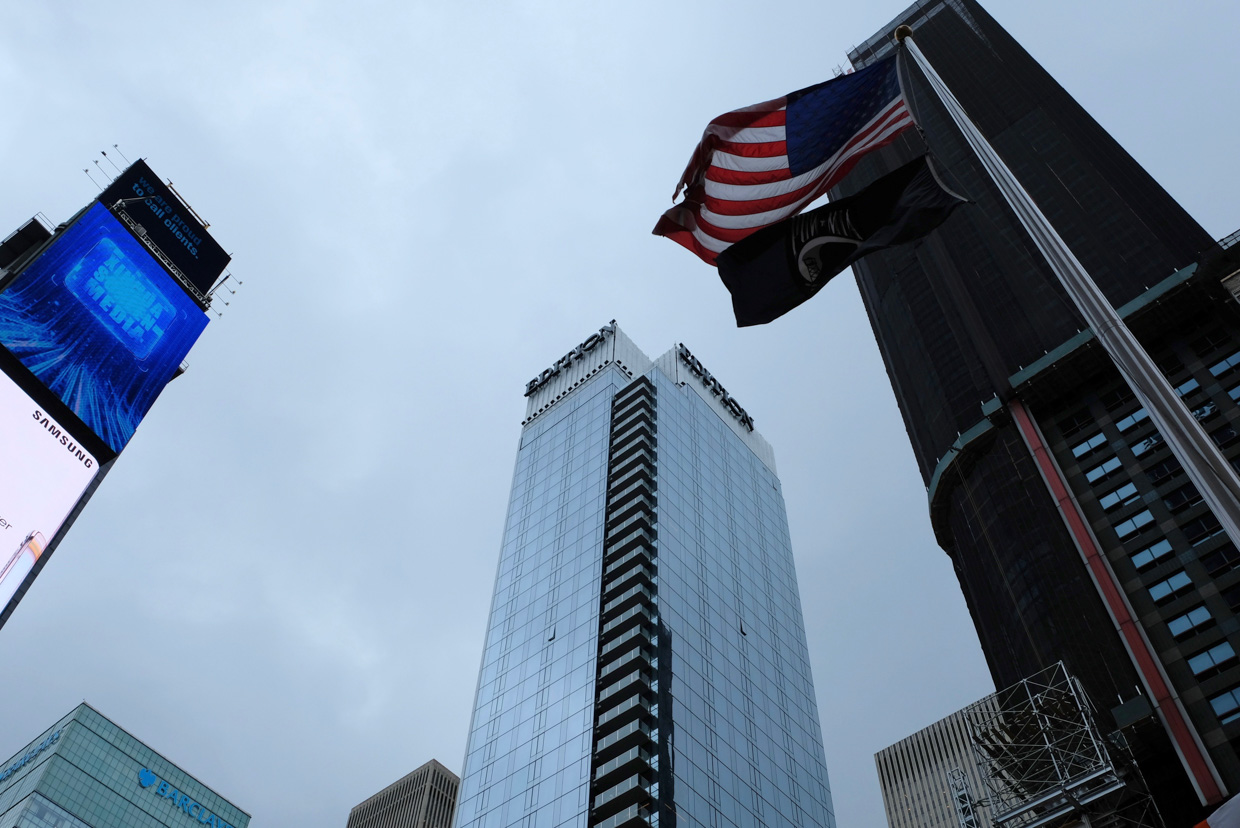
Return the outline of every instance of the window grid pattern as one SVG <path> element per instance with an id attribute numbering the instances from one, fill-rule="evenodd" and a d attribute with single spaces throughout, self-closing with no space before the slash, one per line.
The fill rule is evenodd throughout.
<path id="1" fill-rule="evenodd" d="M 1168 629 L 1175 638 L 1182 639 L 1213 624 L 1214 619 L 1207 607 L 1203 605 L 1199 605 L 1182 614 L 1168 620 Z"/>
<path id="2" fill-rule="evenodd" d="M 777 476 L 702 397 L 710 391 L 677 383 L 656 366 L 636 382 L 617 371 L 604 371 L 577 387 L 526 428 L 522 436 L 458 805 L 458 828 L 617 828 L 674 823 L 679 828 L 834 828 L 822 740 L 784 506 Z M 577 519 L 582 539 L 559 558 L 587 588 L 567 599 L 561 590 L 554 626 L 548 620 L 550 568 L 519 584 L 514 567 L 553 556 L 557 533 L 522 539 L 521 532 Z M 549 674 L 552 696 L 573 701 L 540 715 L 540 672 L 566 658 L 571 661 Z M 584 487 L 585 499 L 572 502 L 573 487 Z"/>
<path id="3" fill-rule="evenodd" d="M 460 780 L 436 760 L 431 760 L 351 809 L 346 828 L 451 828 Z"/>
<path id="4" fill-rule="evenodd" d="M 1046 430 L 1051 446 L 1139 616 L 1143 616 L 1151 638 L 1189 712 L 1203 738 L 1222 723 L 1240 720 L 1240 714 L 1218 711 L 1231 697 L 1217 689 L 1240 683 L 1240 665 L 1235 658 L 1220 659 L 1206 666 L 1206 653 L 1224 654 L 1233 645 L 1221 639 L 1240 609 L 1240 600 L 1230 601 L 1228 596 L 1240 596 L 1240 556 L 1149 420 L 1117 378 L 1110 385 L 1098 384 L 1098 395 L 1085 398 L 1094 422 L 1085 422 L 1079 407 Z M 1232 395 L 1240 352 L 1234 335 L 1220 327 L 1211 338 L 1186 335 L 1149 346 L 1169 371 L 1168 377 L 1195 417 L 1204 424 L 1234 466 L 1240 463 L 1240 395 Z M 1082 451 L 1082 435 L 1091 435 L 1089 451 Z M 1218 591 L 1201 591 L 1206 584 L 1214 584 Z M 1106 439 L 1100 444 L 1095 432 Z"/>
<path id="5" fill-rule="evenodd" d="M 1174 551 L 1169 541 L 1162 539 L 1134 553 L 1129 557 L 1137 571 L 1143 570 L 1163 559 Z"/>
<path id="6" fill-rule="evenodd" d="M 960 828 L 961 823 L 954 805 L 948 774 L 957 769 L 963 770 L 970 797 L 981 798 L 987 789 L 976 762 L 969 723 L 969 712 L 995 713 L 998 709 L 995 697 L 990 696 L 975 705 L 961 710 L 875 754 L 875 761 L 882 790 L 888 828 Z M 977 828 L 992 828 L 991 809 L 979 806 L 974 812 Z"/>
<path id="7" fill-rule="evenodd" d="M 598 634 L 599 573 L 601 568 L 605 490 L 612 398 L 630 379 L 614 362 L 522 429 L 458 801 L 457 828 L 495 828 L 527 825 L 542 828 L 586 828 Z"/>
<path id="8" fill-rule="evenodd" d="M 1234 687 L 1224 692 L 1211 697 L 1209 701 L 1221 725 L 1240 720 L 1240 687 Z"/>
<path id="9" fill-rule="evenodd" d="M 59 729 L 62 736 L 21 772 L 0 784 L 0 824 L 22 828 L 80 828 L 82 824 L 95 828 L 187 828 L 197 820 L 170 799 L 157 794 L 155 787 L 142 787 L 138 772 L 146 768 L 190 798 L 218 820 L 219 827 L 248 828 L 249 816 L 87 705 L 81 705 L 39 737 L 39 741 Z"/>
<path id="10" fill-rule="evenodd" d="M 1236 653 L 1230 642 L 1224 641 L 1188 658 L 1188 664 L 1191 671 L 1199 678 L 1204 678 L 1218 673 L 1227 666 L 1236 660 Z"/>
<path id="11" fill-rule="evenodd" d="M 659 395 L 659 592 L 661 631 L 669 638 L 671 686 L 674 754 L 673 794 L 678 826 L 798 828 L 834 825 L 827 771 L 785 507 L 778 478 L 696 394 L 656 372 L 652 375 Z"/>

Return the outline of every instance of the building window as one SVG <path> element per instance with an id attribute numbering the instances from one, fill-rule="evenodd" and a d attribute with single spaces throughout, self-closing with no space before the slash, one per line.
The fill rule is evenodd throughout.
<path id="1" fill-rule="evenodd" d="M 1216 578 L 1236 568 L 1240 563 L 1240 552 L 1232 543 L 1228 542 L 1219 548 L 1201 557 L 1200 560 L 1210 576 Z"/>
<path id="2" fill-rule="evenodd" d="M 1164 503 L 1170 511 L 1176 512 L 1201 502 L 1202 498 L 1195 486 L 1191 482 L 1186 484 L 1167 494 L 1164 498 Z"/>
<path id="3" fill-rule="evenodd" d="M 1203 422 L 1209 419 L 1218 413 L 1218 407 L 1217 403 L 1211 400 L 1192 410 L 1192 414 L 1199 422 Z"/>
<path id="4" fill-rule="evenodd" d="M 1116 426 L 1121 432 L 1125 432 L 1131 429 L 1148 418 L 1148 413 L 1145 408 L 1140 408 L 1131 414 L 1116 421 Z"/>
<path id="5" fill-rule="evenodd" d="M 1234 612 L 1240 612 L 1240 583 L 1221 592 L 1221 597 L 1225 600 L 1229 607 Z"/>
<path id="6" fill-rule="evenodd" d="M 1177 640 L 1181 640 L 1202 629 L 1211 625 L 1214 619 L 1207 608 L 1203 604 L 1198 606 L 1179 616 L 1170 620 L 1167 625 L 1171 633 Z"/>
<path id="7" fill-rule="evenodd" d="M 1191 346 L 1195 352 L 1203 358 L 1217 350 L 1224 348 L 1231 344 L 1231 338 L 1220 328 L 1215 328 L 1202 336 L 1197 340 Z"/>
<path id="8" fill-rule="evenodd" d="M 1233 372 L 1240 363 L 1240 351 L 1236 351 L 1226 358 L 1218 362 L 1210 367 L 1210 373 L 1215 377 L 1221 377 Z"/>
<path id="9" fill-rule="evenodd" d="M 1195 378 L 1191 378 L 1175 388 L 1178 394 L 1182 397 L 1200 388 L 1199 382 Z"/>
<path id="10" fill-rule="evenodd" d="M 1221 532 L 1221 526 L 1212 513 L 1207 513 L 1184 524 L 1181 529 L 1191 544 L 1196 545 Z"/>
<path id="11" fill-rule="evenodd" d="M 1102 397 L 1102 403 L 1107 409 L 1112 411 L 1122 407 L 1130 402 L 1134 399 L 1134 394 L 1128 386 L 1124 384 Z"/>
<path id="12" fill-rule="evenodd" d="M 1156 365 L 1161 372 L 1169 379 L 1171 375 L 1183 369 L 1183 362 L 1174 354 L 1166 354 L 1156 359 Z"/>
<path id="13" fill-rule="evenodd" d="M 1192 588 L 1192 581 L 1185 571 L 1181 570 L 1168 578 L 1150 587 L 1148 592 L 1155 603 L 1164 603 Z"/>
<path id="14" fill-rule="evenodd" d="M 1067 438 L 1075 435 L 1094 423 L 1094 419 L 1088 410 L 1082 410 L 1060 422 L 1059 427 L 1064 437 Z"/>
<path id="15" fill-rule="evenodd" d="M 1121 461 L 1117 458 L 1110 458 L 1099 465 L 1085 472 L 1086 479 L 1089 483 L 1094 484 L 1104 480 L 1121 467 Z"/>
<path id="16" fill-rule="evenodd" d="M 1138 440 L 1129 446 L 1134 455 L 1138 457 L 1155 448 L 1161 445 L 1163 441 L 1162 435 L 1156 432 L 1143 440 Z"/>
<path id="17" fill-rule="evenodd" d="M 1200 680 L 1217 674 L 1236 661 L 1236 655 L 1232 645 L 1225 641 L 1187 659 L 1187 663 L 1195 676 Z"/>
<path id="18" fill-rule="evenodd" d="M 1182 466 L 1178 460 L 1173 456 L 1152 465 L 1145 470 L 1151 481 L 1156 485 L 1158 485 L 1182 471 Z"/>
<path id="19" fill-rule="evenodd" d="M 1229 423 L 1212 432 L 1210 436 L 1220 448 L 1230 445 L 1240 438 L 1240 434 L 1234 426 Z"/>
<path id="20" fill-rule="evenodd" d="M 1233 401 L 1240 402 L 1240 385 L 1237 385 L 1227 390 L 1227 394 Z"/>
<path id="21" fill-rule="evenodd" d="M 1163 539 L 1131 555 L 1130 558 L 1135 567 L 1140 570 L 1150 567 L 1156 562 L 1162 559 L 1172 552 L 1172 547 L 1169 541 Z"/>
<path id="22" fill-rule="evenodd" d="M 1118 536 L 1121 540 L 1127 538 L 1153 522 L 1153 517 L 1149 510 L 1147 509 L 1116 525 L 1115 530 Z"/>
<path id="23" fill-rule="evenodd" d="M 1071 452 L 1076 459 L 1080 459 L 1092 453 L 1102 446 L 1106 444 L 1106 437 L 1101 433 L 1099 433 L 1072 447 Z"/>
<path id="24" fill-rule="evenodd" d="M 1236 687 L 1210 698 L 1210 703 L 1222 725 L 1240 719 L 1240 687 Z"/>
<path id="25" fill-rule="evenodd" d="M 1138 498 L 1137 490 L 1135 484 L 1128 483 L 1100 497 L 1099 502 L 1104 510 L 1109 511 L 1132 502 Z"/>

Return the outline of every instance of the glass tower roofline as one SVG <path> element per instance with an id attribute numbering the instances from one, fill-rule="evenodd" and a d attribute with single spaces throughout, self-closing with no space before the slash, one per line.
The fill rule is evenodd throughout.
<path id="1" fill-rule="evenodd" d="M 527 395 L 527 411 L 522 426 L 528 425 L 573 391 L 605 368 L 614 366 L 628 379 L 645 374 L 655 366 L 674 383 L 692 388 L 773 473 L 777 472 L 773 450 L 760 432 L 748 426 L 725 401 L 726 392 L 710 373 L 697 370 L 703 366 L 683 344 L 677 344 L 655 359 L 649 358 L 619 327 L 614 320 L 600 329 L 601 337 L 586 350 L 574 349 L 538 376 L 545 376 L 548 370 L 553 372 L 534 392 Z M 688 353 L 689 360 L 682 358 L 681 353 Z M 591 342 L 588 336 L 583 345 Z"/>
<path id="2" fill-rule="evenodd" d="M 834 826 L 827 772 L 784 504 L 771 450 L 747 410 L 689 350 L 680 344 L 652 361 L 612 322 L 592 334 L 525 384 L 529 405 L 520 441 L 463 771 L 457 822 L 458 828 L 605 828 L 697 826 Z"/>
<path id="3" fill-rule="evenodd" d="M 149 828 L 191 826 L 193 822 L 213 828 L 246 828 L 251 816 L 163 755 L 156 752 L 84 701 L 0 766 L 0 824 L 17 828 Z"/>

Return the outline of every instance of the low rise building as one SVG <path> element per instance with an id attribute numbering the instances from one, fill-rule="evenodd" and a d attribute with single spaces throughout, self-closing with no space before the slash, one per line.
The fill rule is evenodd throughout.
<path id="1" fill-rule="evenodd" d="M 357 805 L 350 812 L 346 828 L 452 828 L 460 779 L 436 760 L 432 759 L 413 771 Z"/>
<path id="2" fill-rule="evenodd" d="M 248 828 L 250 816 L 88 705 L 84 702 L 37 737 L 0 766 L 0 824 L 8 828 L 205 828 Z"/>

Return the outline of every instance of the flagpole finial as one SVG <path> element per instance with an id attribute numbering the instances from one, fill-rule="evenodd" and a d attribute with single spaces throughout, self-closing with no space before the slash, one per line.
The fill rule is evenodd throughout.
<path id="1" fill-rule="evenodd" d="M 907 38 L 912 37 L 913 33 L 913 30 L 911 26 L 904 24 L 896 28 L 894 35 L 896 41 L 902 43 Z"/>

